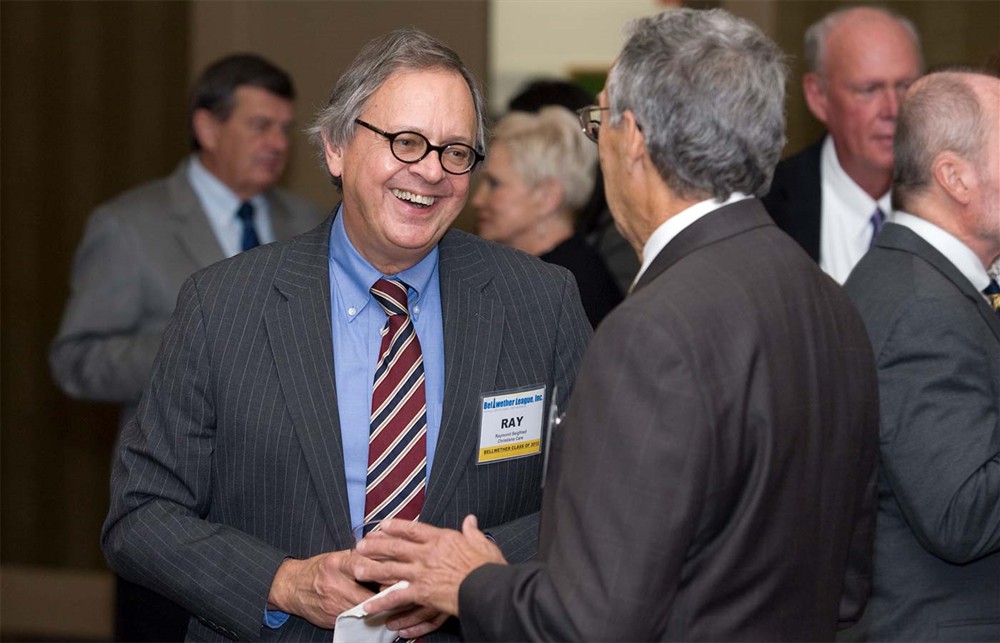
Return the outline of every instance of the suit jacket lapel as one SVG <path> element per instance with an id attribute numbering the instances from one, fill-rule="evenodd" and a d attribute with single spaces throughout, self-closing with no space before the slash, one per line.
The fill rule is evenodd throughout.
<path id="1" fill-rule="evenodd" d="M 441 424 L 433 467 L 428 485 L 428 494 L 421 516 L 422 521 L 433 523 L 442 515 L 460 480 L 465 473 L 478 445 L 478 424 L 480 396 L 485 392 L 494 390 L 504 323 L 504 306 L 486 289 L 494 276 L 474 244 L 470 243 L 459 233 L 451 231 L 440 241 L 439 270 L 445 349 L 445 389 Z"/>
<path id="2" fill-rule="evenodd" d="M 281 386 L 319 496 L 322 509 L 331 531 L 340 543 L 352 543 L 349 512 L 333 363 L 330 288 L 328 265 L 328 248 L 331 218 L 325 224 L 289 244 L 275 278 L 275 287 L 285 298 L 265 312 L 265 322 Z"/>
<path id="3" fill-rule="evenodd" d="M 763 226 L 774 225 L 772 220 L 760 202 L 756 199 L 740 201 L 711 212 L 684 229 L 662 249 L 636 284 L 633 293 L 645 286 L 675 263 L 698 249 L 732 236 Z"/>
<path id="4" fill-rule="evenodd" d="M 177 234 L 181 244 L 192 258 L 198 267 L 205 267 L 225 258 L 225 256 L 198 198 L 187 178 L 188 161 L 184 160 L 167 180 L 171 203 L 170 215 L 177 223 Z"/>
<path id="5" fill-rule="evenodd" d="M 884 248 L 900 250 L 913 254 L 930 264 L 952 283 L 964 295 L 969 298 L 996 337 L 1000 342 L 1000 319 L 990 308 L 983 297 L 954 264 L 921 237 L 906 227 L 888 222 L 876 240 L 876 245 Z"/>

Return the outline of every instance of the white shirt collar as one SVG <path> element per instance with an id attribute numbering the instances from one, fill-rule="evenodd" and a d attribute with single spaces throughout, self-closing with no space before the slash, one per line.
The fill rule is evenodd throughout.
<path id="1" fill-rule="evenodd" d="M 722 207 L 750 198 L 747 194 L 735 192 L 724 201 L 713 199 L 701 201 L 685 209 L 669 218 L 654 230 L 644 246 L 642 256 L 642 264 L 630 288 L 631 290 L 655 258 L 671 240 L 686 228 L 707 214 Z"/>
<path id="2" fill-rule="evenodd" d="M 938 226 L 924 219 L 902 211 L 897 211 L 894 222 L 909 229 L 919 236 L 943 255 L 966 277 L 976 290 L 982 292 L 988 285 L 991 278 L 974 252 L 967 246 L 951 234 Z"/>
<path id="3" fill-rule="evenodd" d="M 224 255 L 229 258 L 240 252 L 243 227 L 235 214 L 241 203 L 236 193 L 220 180 L 200 162 L 197 153 L 191 155 L 188 167 L 188 179 L 200 203 Z M 253 220 L 260 242 L 264 244 L 275 240 L 271 222 L 268 202 L 263 194 L 258 194 L 250 199 L 254 207 Z"/>
<path id="4" fill-rule="evenodd" d="M 877 206 L 886 216 L 886 221 L 892 221 L 891 192 L 888 192 L 878 199 L 874 199 L 852 180 L 840 164 L 832 137 L 827 134 L 821 153 L 821 180 L 820 267 L 839 283 L 843 283 L 855 265 L 867 251 L 871 243 L 873 231 L 871 218 Z"/>

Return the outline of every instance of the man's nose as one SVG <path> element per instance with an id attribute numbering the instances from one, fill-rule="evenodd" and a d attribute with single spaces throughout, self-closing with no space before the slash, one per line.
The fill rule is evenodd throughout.
<path id="1" fill-rule="evenodd" d="M 900 105 L 905 94 L 905 90 L 890 87 L 881 93 L 880 115 L 884 118 L 895 120 L 898 114 Z"/>
<path id="2" fill-rule="evenodd" d="M 273 149 L 284 153 L 289 148 L 290 142 L 290 137 L 288 133 L 284 128 L 278 127 L 269 129 L 267 141 L 268 145 Z"/>
<path id="3" fill-rule="evenodd" d="M 420 161 L 410 164 L 410 171 L 420 176 L 428 183 L 438 183 L 444 176 L 445 172 L 441 163 L 440 150 L 431 150 Z"/>

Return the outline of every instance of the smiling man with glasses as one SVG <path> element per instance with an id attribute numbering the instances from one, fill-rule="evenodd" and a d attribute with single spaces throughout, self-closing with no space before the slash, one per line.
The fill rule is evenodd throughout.
<path id="1" fill-rule="evenodd" d="M 195 615 L 187 635 L 193 639 L 329 641 L 338 615 L 373 595 L 371 587 L 357 582 L 349 563 L 356 538 L 390 517 L 457 529 L 466 515 L 474 512 L 508 560 L 525 561 L 536 553 L 542 476 L 542 418 L 569 395 L 590 330 L 574 281 L 567 270 L 450 228 L 467 199 L 471 173 L 484 156 L 484 99 L 474 78 L 451 48 L 422 32 L 405 28 L 369 42 L 340 79 L 310 132 L 343 199 L 325 224 L 286 243 L 274 244 L 204 271 L 186 283 L 137 421 L 125 431 L 113 476 L 112 506 L 103 533 L 103 547 L 114 569 L 177 600 Z M 409 606 L 386 623 L 403 637 L 454 638 L 459 626 L 437 609 Z"/>

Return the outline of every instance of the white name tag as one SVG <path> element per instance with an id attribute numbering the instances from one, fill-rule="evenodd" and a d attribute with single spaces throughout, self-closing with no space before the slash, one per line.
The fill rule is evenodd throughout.
<path id="1" fill-rule="evenodd" d="M 545 385 L 536 385 L 523 389 L 485 394 L 481 399 L 481 423 L 477 464 L 483 464 L 514 458 L 538 454 L 541 450 L 541 437 L 544 417 Z"/>

